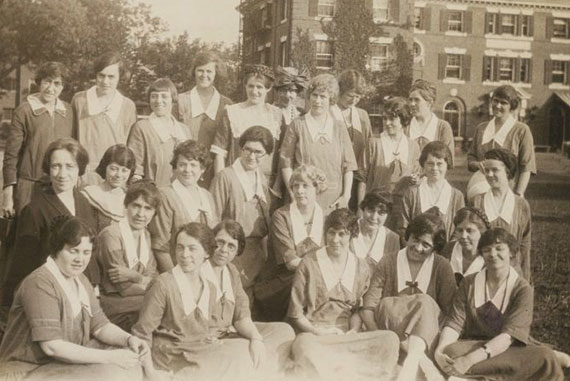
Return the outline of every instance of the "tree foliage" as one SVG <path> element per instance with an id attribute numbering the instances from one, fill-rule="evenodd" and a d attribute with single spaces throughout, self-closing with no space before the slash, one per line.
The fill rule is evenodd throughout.
<path id="1" fill-rule="evenodd" d="M 304 30 L 301 28 L 297 27 L 294 41 L 291 53 L 291 61 L 293 66 L 299 68 L 307 68 L 312 75 L 316 72 L 316 52 L 315 41 L 311 38 L 310 29 Z"/>

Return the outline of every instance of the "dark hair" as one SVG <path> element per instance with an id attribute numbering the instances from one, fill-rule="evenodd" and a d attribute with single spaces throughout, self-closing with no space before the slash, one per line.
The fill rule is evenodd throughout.
<path id="1" fill-rule="evenodd" d="M 227 232 L 232 238 L 238 241 L 237 257 L 241 255 L 245 249 L 246 241 L 246 237 L 243 229 L 241 225 L 236 221 L 229 219 L 225 219 L 216 225 L 213 230 L 214 236 L 217 236 L 218 233 L 223 230 Z"/>
<path id="2" fill-rule="evenodd" d="M 175 146 L 170 164 L 174 170 L 178 163 L 179 158 L 182 156 L 188 160 L 195 160 L 199 162 L 202 169 L 205 169 L 210 166 L 211 160 L 210 154 L 206 147 L 194 140 L 189 139 L 189 140 L 184 141 Z"/>
<path id="3" fill-rule="evenodd" d="M 50 175 L 51 157 L 54 151 L 61 150 L 66 150 L 72 155 L 76 162 L 79 170 L 79 177 L 85 174 L 86 167 L 89 162 L 89 158 L 88 153 L 85 149 L 79 142 L 72 138 L 67 137 L 65 138 L 61 138 L 54 141 L 48 146 L 44 155 L 42 163 L 42 169 L 44 173 Z"/>
<path id="4" fill-rule="evenodd" d="M 67 245 L 73 247 L 80 245 L 82 237 L 88 237 L 90 242 L 94 243 L 96 234 L 95 230 L 82 219 L 65 215 L 61 215 L 54 219 L 50 228 L 49 243 L 49 255 L 56 259 L 59 252 Z"/>
<path id="5" fill-rule="evenodd" d="M 339 91 L 341 95 L 347 91 L 354 90 L 358 94 L 362 96 L 366 93 L 366 80 L 364 76 L 359 72 L 353 69 L 349 69 L 342 72 L 338 77 Z"/>
<path id="6" fill-rule="evenodd" d="M 518 162 L 516 156 L 510 151 L 503 148 L 494 148 L 484 153 L 484 158 L 487 160 L 496 160 L 500 161 L 504 164 L 508 180 L 513 179 L 518 169 Z"/>
<path id="7" fill-rule="evenodd" d="M 43 79 L 54 79 L 60 77 L 64 83 L 67 78 L 68 74 L 68 70 L 62 63 L 53 61 L 49 61 L 42 64 L 38 67 L 35 73 L 35 82 L 39 87 Z"/>
<path id="8" fill-rule="evenodd" d="M 366 209 L 371 209 L 376 208 L 380 206 L 384 206 L 386 210 L 386 213 L 390 214 L 392 207 L 392 197 L 390 193 L 386 190 L 377 188 L 372 190 L 366 194 L 364 198 L 360 204 L 360 209 L 364 211 Z"/>
<path id="9" fill-rule="evenodd" d="M 196 68 L 211 63 L 215 63 L 215 81 L 218 81 L 218 78 L 222 79 L 227 77 L 227 67 L 216 53 L 211 51 L 200 51 L 194 58 L 192 62 L 192 66 L 190 76 L 194 81 L 196 80 L 195 75 Z"/>
<path id="10" fill-rule="evenodd" d="M 106 169 L 111 163 L 115 163 L 121 166 L 126 167 L 130 170 L 129 181 L 134 174 L 136 166 L 136 160 L 135 156 L 133 152 L 130 148 L 123 144 L 117 144 L 110 147 L 106 150 L 97 167 L 95 171 L 102 179 L 106 179 Z"/>
<path id="11" fill-rule="evenodd" d="M 160 205 L 161 201 L 160 194 L 156 186 L 152 181 L 142 180 L 130 185 L 127 189 L 124 201 L 124 206 L 127 207 L 131 203 L 141 197 L 150 205 L 156 210 Z"/>
<path id="12" fill-rule="evenodd" d="M 325 235 L 328 230 L 332 228 L 338 230 L 345 230 L 349 232 L 351 238 L 355 238 L 359 233 L 358 217 L 352 212 L 346 208 L 340 208 L 342 209 L 337 209 L 330 213 L 326 219 L 324 225 L 324 229 Z"/>
<path id="13" fill-rule="evenodd" d="M 398 117 L 403 127 L 406 127 L 410 124 L 412 117 L 411 109 L 408 102 L 405 98 L 399 97 L 393 97 L 384 102 L 383 112 L 383 116 L 394 119 L 394 118 Z"/>
<path id="14" fill-rule="evenodd" d="M 436 86 L 432 82 L 422 79 L 416 79 L 413 83 L 409 92 L 410 94 L 415 91 L 418 91 L 424 100 L 433 104 L 436 100 L 437 90 Z"/>
<path id="15" fill-rule="evenodd" d="M 422 235 L 427 234 L 432 237 L 433 245 L 434 250 L 438 253 L 442 251 L 447 242 L 445 225 L 441 217 L 440 217 L 434 213 L 422 213 L 414 218 L 407 227 L 405 233 L 405 240 L 407 241 L 412 235 L 417 238 L 421 237 Z"/>
<path id="16" fill-rule="evenodd" d="M 118 63 L 119 72 L 119 76 L 123 76 L 123 63 L 121 55 L 117 52 L 108 52 L 99 56 L 94 63 L 94 75 L 96 76 L 99 72 L 103 71 L 107 67 Z"/>
<path id="17" fill-rule="evenodd" d="M 514 258 L 519 248 L 519 244 L 514 236 L 503 228 L 491 228 L 483 233 L 478 243 L 477 249 L 481 255 L 483 248 L 498 243 L 505 243 L 509 248 L 511 256 L 509 257 Z"/>
<path id="18" fill-rule="evenodd" d="M 216 248 L 215 236 L 212 230 L 206 224 L 194 222 L 191 222 L 180 227 L 175 234 L 173 238 L 173 246 L 175 249 L 177 240 L 180 234 L 183 233 L 194 238 L 199 241 L 204 249 L 208 256 L 211 256 Z M 175 260 L 175 254 L 174 257 Z"/>
<path id="19" fill-rule="evenodd" d="M 490 223 L 487 216 L 484 211 L 480 209 L 475 207 L 468 206 L 460 209 L 456 214 L 453 220 L 453 222 L 456 227 L 463 222 L 467 220 L 469 222 L 475 224 L 478 228 L 481 233 L 489 229 L 490 229 Z"/>
<path id="20" fill-rule="evenodd" d="M 272 153 L 274 148 L 274 140 L 273 136 L 270 131 L 266 128 L 261 126 L 253 126 L 246 129 L 242 134 L 239 139 L 239 147 L 243 148 L 246 143 L 251 141 L 255 142 L 259 142 L 262 144 L 268 155 Z"/>
<path id="21" fill-rule="evenodd" d="M 419 160 L 420 165 L 423 167 L 429 155 L 439 159 L 443 159 L 446 163 L 449 169 L 453 168 L 452 155 L 451 151 L 447 145 L 440 141 L 432 141 L 427 144 L 422 150 Z"/>
<path id="22" fill-rule="evenodd" d="M 178 98 L 178 92 L 176 87 L 172 81 L 168 78 L 159 78 L 152 83 L 149 87 L 147 91 L 147 99 L 150 103 L 150 97 L 152 92 L 170 92 L 172 99 L 173 103 L 177 102 Z"/>
<path id="23" fill-rule="evenodd" d="M 511 111 L 517 109 L 520 103 L 520 99 L 519 95 L 514 87 L 510 85 L 502 85 L 497 88 L 493 91 L 492 98 L 495 98 L 505 100 L 510 104 Z"/>

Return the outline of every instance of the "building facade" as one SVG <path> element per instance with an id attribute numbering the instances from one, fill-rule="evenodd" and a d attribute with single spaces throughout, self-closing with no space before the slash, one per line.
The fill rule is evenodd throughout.
<path id="1" fill-rule="evenodd" d="M 23 65 L 20 70 L 20 77 L 18 78 L 17 71 L 15 70 L 10 73 L 0 84 L 0 125 L 3 124 L 10 123 L 14 110 L 22 101 L 29 94 L 30 88 L 34 86 L 34 77 L 33 73 L 27 65 Z M 20 93 L 18 95 L 18 89 L 20 89 Z M 18 80 L 20 82 L 18 87 Z"/>

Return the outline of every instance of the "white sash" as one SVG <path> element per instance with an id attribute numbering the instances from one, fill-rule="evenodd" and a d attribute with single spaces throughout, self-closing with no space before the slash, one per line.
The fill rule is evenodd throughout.
<path id="1" fill-rule="evenodd" d="M 500 208 L 496 204 L 491 190 L 486 193 L 483 200 L 484 208 L 486 214 L 490 222 L 492 222 L 499 218 L 503 219 L 506 223 L 510 225 L 512 221 L 515 208 L 515 197 L 513 192 L 509 188 L 503 204 Z"/>
<path id="2" fill-rule="evenodd" d="M 490 300 L 503 314 L 506 310 L 513 290 L 519 275 L 513 267 L 510 267 L 508 278 L 499 288 L 495 294 Z M 486 271 L 488 270 L 483 269 L 475 276 L 474 283 L 474 300 L 475 308 L 479 308 L 488 301 L 484 299 L 486 294 L 490 296 L 488 289 L 486 293 Z"/>
<path id="3" fill-rule="evenodd" d="M 356 274 L 356 259 L 353 253 L 349 252 L 348 255 L 346 264 L 343 273 L 339 278 L 335 271 L 332 263 L 327 253 L 326 248 L 321 248 L 316 253 L 317 262 L 327 290 L 330 291 L 340 284 L 350 292 L 352 292 Z"/>
<path id="4" fill-rule="evenodd" d="M 134 235 L 126 217 L 118 222 L 122 239 L 124 244 L 127 262 L 130 269 L 134 268 L 139 262 L 145 267 L 148 263 L 150 256 L 150 250 L 145 235 L 146 230 L 144 228 L 140 233 L 138 242 L 135 241 Z"/>
<path id="5" fill-rule="evenodd" d="M 483 134 L 481 144 L 485 144 L 493 140 L 500 146 L 502 147 L 504 143 L 506 137 L 513 127 L 516 121 L 511 114 L 509 116 L 499 130 L 495 133 L 496 126 L 495 125 L 495 118 L 491 119 L 491 120 L 487 125 Z"/>
<path id="6" fill-rule="evenodd" d="M 74 290 L 61 272 L 59 268 L 51 256 L 46 259 L 45 266 L 55 278 L 57 282 L 63 290 L 72 309 L 73 317 L 77 316 L 81 311 L 82 308 L 86 308 L 87 312 L 91 315 L 91 309 L 89 297 L 85 288 L 81 281 L 76 276 L 73 280 L 77 288 Z"/>
<path id="7" fill-rule="evenodd" d="M 398 289 L 398 293 L 409 287 L 406 283 L 408 281 L 413 281 L 410 271 L 410 267 L 406 252 L 408 248 L 404 248 L 399 251 L 397 255 L 397 267 Z M 430 282 L 435 258 L 435 254 L 431 253 L 424 261 L 419 271 L 415 280 L 417 283 L 417 288 L 421 290 L 426 295 Z"/>
<path id="8" fill-rule="evenodd" d="M 448 181 L 444 179 L 444 184 L 436 200 L 433 200 L 429 187 L 427 183 L 427 177 L 420 184 L 419 188 L 420 204 L 421 212 L 423 213 L 434 206 L 438 208 L 443 215 L 446 215 L 451 202 L 452 188 Z"/>
<path id="9" fill-rule="evenodd" d="M 246 172 L 239 158 L 234 161 L 232 166 L 237 176 L 241 186 L 246 196 L 246 201 L 250 201 L 252 199 L 257 195 L 261 200 L 266 201 L 265 194 L 263 190 L 262 182 L 264 178 L 259 169 L 259 168 L 255 170 L 256 184 L 257 185 L 255 191 L 253 189 L 253 184 L 251 184 L 251 178 Z"/>
<path id="10" fill-rule="evenodd" d="M 209 294 L 210 294 L 208 281 L 202 277 L 203 287 L 203 291 L 198 300 L 197 305 L 194 299 L 194 294 L 190 283 L 185 274 L 179 265 L 177 265 L 172 269 L 172 273 L 181 296 L 184 312 L 187 317 L 192 312 L 197 308 L 199 309 L 204 317 L 209 320 Z"/>
<path id="11" fill-rule="evenodd" d="M 199 199 L 197 200 L 193 199 L 190 191 L 176 178 L 171 185 L 173 189 L 176 194 L 181 200 L 183 204 L 191 219 L 191 220 L 195 221 L 201 212 L 204 212 L 208 218 L 213 215 L 212 209 L 209 200 L 206 190 L 196 185 L 199 195 Z"/>
<path id="12" fill-rule="evenodd" d="M 210 261 L 206 260 L 201 267 L 201 271 L 203 278 L 211 282 L 215 286 L 216 290 L 216 301 L 219 301 L 224 295 L 227 301 L 228 300 L 235 302 L 235 298 L 232 285 L 231 279 L 230 272 L 227 266 L 224 266 L 221 271 L 221 285 L 218 279 L 212 266 Z"/>
<path id="13" fill-rule="evenodd" d="M 463 254 L 461 245 L 457 242 L 456 242 L 453 249 L 450 260 L 450 263 L 454 273 L 461 273 L 464 277 L 471 274 L 479 272 L 484 266 L 484 262 L 483 257 L 479 255 L 475 257 L 473 261 L 465 272 L 463 272 Z"/>
<path id="14" fill-rule="evenodd" d="M 303 217 L 298 209 L 295 202 L 290 203 L 290 216 L 292 223 L 292 235 L 296 246 L 308 237 L 318 246 L 320 246 L 322 242 L 323 228 L 323 213 L 321 208 L 316 202 L 313 214 L 313 220 L 310 233 L 308 234 L 305 226 Z"/>
<path id="15" fill-rule="evenodd" d="M 386 228 L 382 225 L 378 230 L 371 247 L 368 247 L 365 242 L 362 233 L 352 240 L 354 252 L 357 257 L 366 259 L 369 255 L 376 263 L 383 257 L 384 253 L 384 249 L 386 238 Z"/>

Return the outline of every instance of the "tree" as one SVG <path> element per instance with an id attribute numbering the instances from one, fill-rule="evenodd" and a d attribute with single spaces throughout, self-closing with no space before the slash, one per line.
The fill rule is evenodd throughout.
<path id="1" fill-rule="evenodd" d="M 315 42 L 311 38 L 310 29 L 304 30 L 301 28 L 297 27 L 296 32 L 296 37 L 291 52 L 291 61 L 293 66 L 299 68 L 307 68 L 312 75 L 314 75 L 316 71 L 316 53 Z"/>

